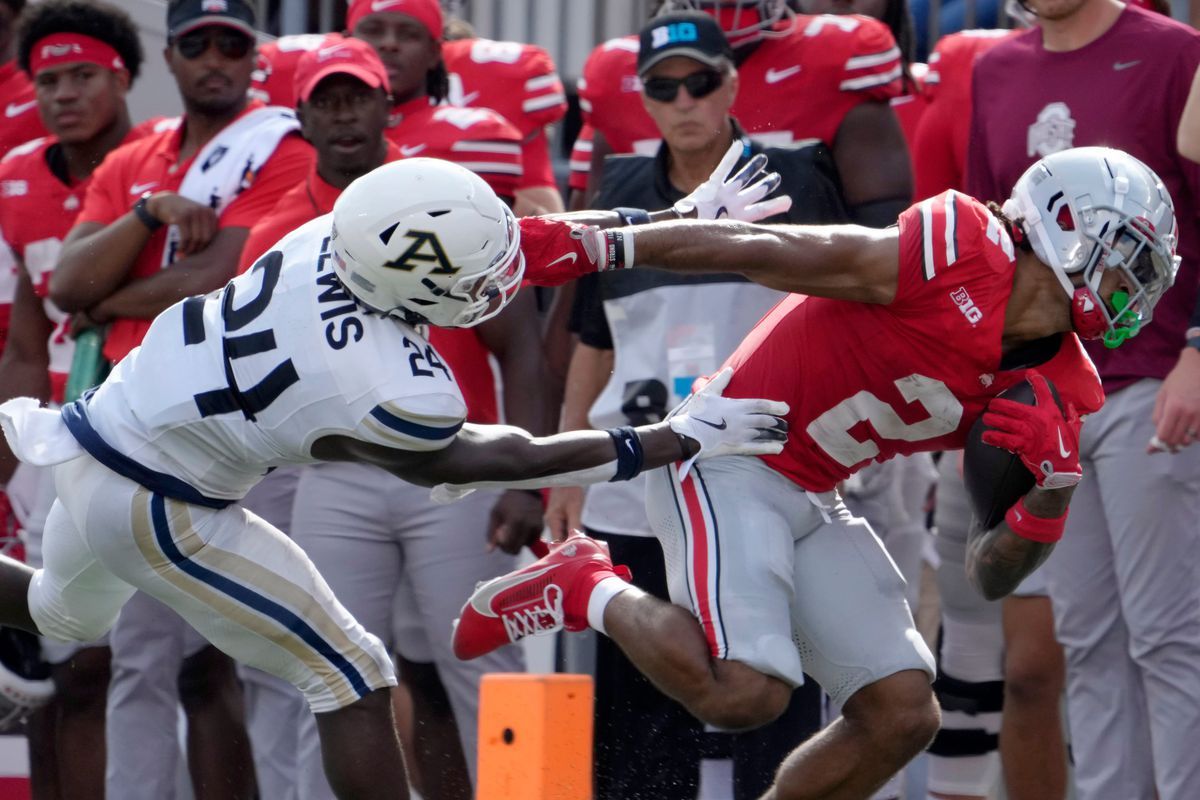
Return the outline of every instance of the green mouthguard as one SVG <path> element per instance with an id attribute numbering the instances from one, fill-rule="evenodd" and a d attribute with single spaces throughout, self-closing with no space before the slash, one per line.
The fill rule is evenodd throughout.
<path id="1" fill-rule="evenodd" d="M 1103 341 L 1106 348 L 1111 349 L 1117 348 L 1128 339 L 1136 336 L 1140 329 L 1141 321 L 1137 313 L 1131 309 L 1126 308 L 1129 304 L 1129 293 L 1122 291 L 1115 291 L 1112 296 L 1111 303 L 1115 317 L 1114 328 L 1106 332 L 1103 337 Z"/>

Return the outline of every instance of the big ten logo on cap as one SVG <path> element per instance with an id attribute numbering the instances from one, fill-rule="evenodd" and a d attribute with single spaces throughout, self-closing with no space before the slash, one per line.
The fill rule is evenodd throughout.
<path id="1" fill-rule="evenodd" d="M 208 13 L 220 13 L 229 11 L 227 0 L 202 0 L 201 5 L 201 11 Z"/>
<path id="2" fill-rule="evenodd" d="M 672 44 L 683 42 L 695 42 L 698 38 L 698 32 L 695 24 L 691 22 L 679 22 L 662 26 L 652 30 L 652 46 L 656 49 Z"/>

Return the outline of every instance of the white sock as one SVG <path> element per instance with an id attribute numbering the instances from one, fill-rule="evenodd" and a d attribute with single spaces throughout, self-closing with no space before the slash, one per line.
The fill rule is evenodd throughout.
<path id="1" fill-rule="evenodd" d="M 616 575 L 603 579 L 595 586 L 589 598 L 587 612 L 588 623 L 592 628 L 601 633 L 607 635 L 603 622 L 604 611 L 613 598 L 625 590 L 635 588 L 630 584 Z"/>

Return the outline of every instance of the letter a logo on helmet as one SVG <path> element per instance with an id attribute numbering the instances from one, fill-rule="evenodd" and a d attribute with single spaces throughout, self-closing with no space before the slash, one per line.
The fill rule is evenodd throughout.
<path id="1" fill-rule="evenodd" d="M 330 240 L 338 275 L 351 295 L 368 308 L 413 323 L 426 322 L 439 327 L 469 327 L 498 314 L 520 288 L 525 262 L 520 249 L 520 229 L 511 211 L 481 178 L 459 165 L 437 159 L 409 158 L 383 165 L 353 182 L 337 199 L 332 216 L 336 235 Z"/>
<path id="2" fill-rule="evenodd" d="M 446 275 L 454 275 L 460 270 L 451 264 L 436 234 L 429 231 L 408 230 L 404 235 L 413 240 L 409 247 L 399 256 L 383 264 L 384 267 L 411 271 L 421 265 L 434 263 L 438 265 L 431 270 L 429 274 Z M 422 250 L 427 247 L 427 251 Z"/>

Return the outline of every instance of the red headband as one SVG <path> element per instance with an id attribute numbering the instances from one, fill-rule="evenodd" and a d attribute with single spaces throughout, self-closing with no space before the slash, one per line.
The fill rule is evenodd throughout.
<path id="1" fill-rule="evenodd" d="M 30 55 L 30 74 L 36 76 L 42 69 L 68 63 L 89 62 L 113 71 L 121 70 L 126 68 L 122 59 L 115 49 L 101 40 L 80 33 L 57 33 L 39 40 L 34 46 Z"/>
<path id="2" fill-rule="evenodd" d="M 346 29 L 353 32 L 359 21 L 364 17 L 374 13 L 390 12 L 408 15 L 418 20 L 427 30 L 435 41 L 441 41 L 443 30 L 443 14 L 438 0 L 351 0 L 347 15 Z"/>

